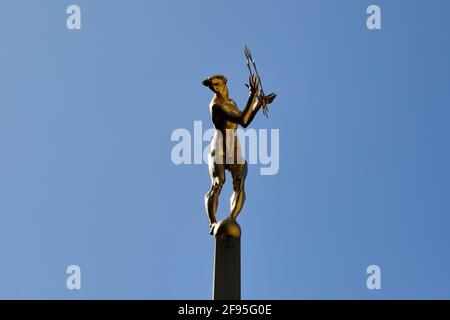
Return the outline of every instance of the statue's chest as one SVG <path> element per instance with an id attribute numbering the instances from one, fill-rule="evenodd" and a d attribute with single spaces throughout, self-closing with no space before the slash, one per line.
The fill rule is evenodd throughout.
<path id="1" fill-rule="evenodd" d="M 227 108 L 235 110 L 235 111 L 238 110 L 236 103 L 232 100 L 230 100 L 225 102 L 224 103 L 224 104 Z"/>

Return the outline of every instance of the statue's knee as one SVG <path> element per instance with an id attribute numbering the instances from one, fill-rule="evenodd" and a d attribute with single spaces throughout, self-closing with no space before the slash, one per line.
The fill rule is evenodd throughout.
<path id="1" fill-rule="evenodd" d="M 218 187 L 218 189 L 222 188 L 225 183 L 225 177 L 219 177 L 215 179 L 215 183 L 214 183 L 217 189 Z"/>
<path id="2" fill-rule="evenodd" d="M 215 191 L 220 191 L 222 188 L 225 182 L 225 177 L 217 177 L 213 179 L 212 190 Z"/>

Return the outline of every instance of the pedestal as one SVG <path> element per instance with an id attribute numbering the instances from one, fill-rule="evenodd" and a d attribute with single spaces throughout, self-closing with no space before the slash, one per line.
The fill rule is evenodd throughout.
<path id="1" fill-rule="evenodd" d="M 213 300 L 240 300 L 241 296 L 240 259 L 240 238 L 241 232 L 239 224 L 236 221 L 226 220 L 218 222 L 214 230 L 215 242 L 214 273 L 213 280 Z"/>

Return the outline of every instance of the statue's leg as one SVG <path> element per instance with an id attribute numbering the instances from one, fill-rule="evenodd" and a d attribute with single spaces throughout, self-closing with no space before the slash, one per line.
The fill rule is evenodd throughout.
<path id="1" fill-rule="evenodd" d="M 210 234 L 216 222 L 216 214 L 218 203 L 218 199 L 224 183 L 225 183 L 225 166 L 222 164 L 217 164 L 211 156 L 209 162 L 209 171 L 211 179 L 211 185 L 210 189 L 205 196 L 205 205 L 210 225 Z"/>
<path id="2" fill-rule="evenodd" d="M 244 184 L 245 186 L 245 181 L 247 174 L 247 163 L 246 160 L 244 164 L 236 164 L 230 165 L 230 169 L 233 181 L 233 193 L 230 199 L 230 204 L 231 210 L 229 218 L 235 220 L 241 211 L 246 198 Z"/>

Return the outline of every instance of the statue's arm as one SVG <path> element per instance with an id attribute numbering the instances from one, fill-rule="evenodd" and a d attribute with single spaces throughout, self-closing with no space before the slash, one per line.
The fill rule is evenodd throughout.
<path id="1" fill-rule="evenodd" d="M 255 94 L 251 93 L 248 98 L 247 104 L 242 112 L 237 108 L 233 108 L 233 107 L 220 104 L 214 104 L 212 110 L 215 112 L 220 112 L 225 119 L 226 120 L 235 123 L 239 124 L 246 129 L 252 121 L 255 116 L 261 108 L 261 104 L 259 102 L 255 102 Z"/>
<path id="2" fill-rule="evenodd" d="M 251 92 L 248 99 L 246 106 L 242 112 L 242 117 L 241 126 L 245 128 L 252 122 L 255 116 L 260 109 L 261 107 L 261 103 L 260 105 L 259 101 L 255 101 L 255 98 L 256 94 L 252 92 Z"/>
<path id="3" fill-rule="evenodd" d="M 246 106 L 242 112 L 237 108 L 226 105 L 219 104 L 215 104 L 212 108 L 213 112 L 219 112 L 226 120 L 240 125 L 245 128 L 250 124 L 261 107 L 260 101 L 255 101 L 256 93 L 250 93 Z"/>
<path id="4" fill-rule="evenodd" d="M 249 90 L 249 97 L 246 105 L 242 113 L 242 117 L 240 125 L 245 128 L 252 122 L 255 116 L 261 107 L 261 104 L 259 103 L 259 99 L 255 99 L 256 96 L 259 89 L 259 85 L 257 80 L 252 73 L 249 77 L 249 84 L 246 85 Z"/>

